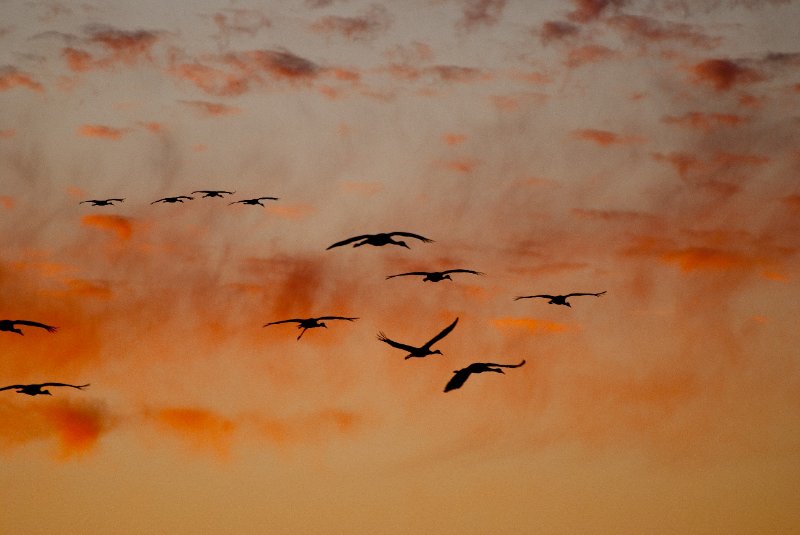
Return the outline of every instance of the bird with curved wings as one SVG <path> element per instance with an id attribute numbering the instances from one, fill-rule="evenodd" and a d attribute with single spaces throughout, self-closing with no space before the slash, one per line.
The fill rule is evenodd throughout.
<path id="1" fill-rule="evenodd" d="M 25 335 L 17 326 L 20 325 L 42 328 L 52 333 L 57 331 L 57 327 L 33 321 L 23 320 L 0 320 L 0 331 L 14 332 L 20 335 Z"/>
<path id="2" fill-rule="evenodd" d="M 154 201 L 149 204 L 153 204 L 161 202 L 166 203 L 184 203 L 183 199 L 191 200 L 194 198 L 190 196 L 181 195 L 179 196 L 169 197 L 165 197 L 155 201 Z"/>
<path id="3" fill-rule="evenodd" d="M 263 327 L 279 324 L 294 322 L 298 323 L 297 329 L 302 329 L 296 340 L 298 340 L 302 337 L 306 330 L 313 328 L 321 328 L 319 327 L 327 328 L 327 325 L 321 320 L 339 320 L 354 321 L 360 318 L 351 317 L 329 316 L 323 316 L 319 317 L 287 319 L 268 323 L 263 325 Z"/>
<path id="4" fill-rule="evenodd" d="M 52 395 L 50 391 L 44 388 L 48 386 L 62 386 L 75 388 L 81 390 L 91 385 L 90 384 L 80 385 L 74 385 L 65 383 L 53 382 L 48 382 L 46 383 L 21 385 L 23 384 L 11 385 L 0 388 L 0 391 L 12 389 L 16 389 L 16 393 L 25 394 L 30 396 L 43 395 Z"/>
<path id="5" fill-rule="evenodd" d="M 203 198 L 214 197 L 218 197 L 222 198 L 226 194 L 231 195 L 235 193 L 235 191 L 233 192 L 221 190 L 198 190 L 192 192 L 192 194 L 203 193 Z"/>
<path id="6" fill-rule="evenodd" d="M 444 388 L 444 393 L 459 388 L 464 384 L 471 374 L 487 372 L 492 372 L 504 374 L 503 368 L 515 368 L 523 366 L 527 361 L 523 360 L 518 364 L 479 363 L 473 363 L 466 367 L 459 370 L 455 370 L 453 376 Z"/>
<path id="7" fill-rule="evenodd" d="M 551 304 L 562 305 L 570 307 L 572 306 L 567 300 L 567 298 L 575 296 L 594 296 L 598 297 L 606 293 L 606 291 L 596 293 L 572 293 L 564 295 L 551 295 L 545 294 L 525 296 L 520 296 L 513 298 L 516 300 L 531 298 L 544 298 L 549 299 L 548 303 Z"/>
<path id="8" fill-rule="evenodd" d="M 114 202 L 124 202 L 125 198 L 111 198 L 107 199 L 94 199 L 81 201 L 79 204 L 87 203 L 91 203 L 92 206 L 109 206 L 114 205 Z"/>
<path id="9" fill-rule="evenodd" d="M 260 202 L 263 200 L 280 200 L 276 197 L 272 197 L 266 196 L 262 197 L 250 199 L 244 199 L 229 203 L 229 205 L 242 203 L 240 204 L 266 206 Z"/>
<path id="10" fill-rule="evenodd" d="M 433 240 L 420 235 L 408 232 L 403 232 L 399 231 L 386 233 L 368 234 L 356 236 L 337 242 L 327 247 L 326 250 L 352 243 L 354 243 L 353 247 L 359 247 L 363 245 L 382 246 L 389 244 L 410 248 L 403 240 L 394 240 L 393 237 L 398 236 L 414 238 L 426 243 L 433 242 Z"/>
<path id="11" fill-rule="evenodd" d="M 408 352 L 404 359 L 428 357 L 428 355 L 437 354 L 442 355 L 442 351 L 431 349 L 434 344 L 449 334 L 455 327 L 458 321 L 458 317 L 454 321 L 422 346 L 417 347 L 397 342 L 388 338 L 383 332 L 379 332 L 378 336 L 378 340 L 386 343 L 391 346 Z"/>
<path id="12" fill-rule="evenodd" d="M 423 276 L 423 281 L 439 282 L 443 280 L 452 280 L 449 274 L 452 273 L 466 273 L 478 275 L 484 275 L 484 273 L 467 269 L 450 269 L 445 271 L 435 272 L 427 272 L 423 271 L 402 273 L 385 277 L 387 280 L 392 278 L 404 276 Z"/>

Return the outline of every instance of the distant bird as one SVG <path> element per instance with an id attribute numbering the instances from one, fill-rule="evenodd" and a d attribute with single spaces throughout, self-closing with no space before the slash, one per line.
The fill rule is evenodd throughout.
<path id="1" fill-rule="evenodd" d="M 391 239 L 395 236 L 409 237 L 417 239 L 427 243 L 434 241 L 417 234 L 406 232 L 390 232 L 388 233 L 369 234 L 352 237 L 335 243 L 326 248 L 326 250 L 345 245 L 362 240 L 360 243 L 355 243 L 352 247 L 358 247 L 364 245 L 383 246 L 389 244 L 397 245 L 410 248 L 404 241 Z"/>
<path id="2" fill-rule="evenodd" d="M 37 322 L 25 320 L 0 320 L 0 331 L 14 332 L 20 335 L 25 335 L 19 328 L 15 326 L 20 325 L 29 326 L 42 328 L 52 333 L 57 331 L 57 327 L 52 326 Z"/>
<path id="3" fill-rule="evenodd" d="M 86 387 L 90 386 L 89 384 L 81 385 L 76 385 L 54 382 L 47 382 L 49 383 L 21 385 L 11 385 L 0 388 L 0 391 L 12 389 L 17 389 L 15 393 L 25 394 L 30 396 L 43 395 L 52 395 L 49 390 L 42 388 L 49 386 L 67 386 L 81 390 Z"/>
<path id="4" fill-rule="evenodd" d="M 168 203 L 179 203 L 177 202 L 183 203 L 183 199 L 193 200 L 193 197 L 189 196 L 182 195 L 180 196 L 170 197 L 166 197 L 152 202 L 149 204 L 153 204 L 161 202 Z"/>
<path id="5" fill-rule="evenodd" d="M 88 203 L 92 203 L 92 206 L 108 206 L 113 205 L 114 202 L 124 202 L 125 198 L 112 198 L 108 199 L 95 199 L 82 201 L 78 204 Z"/>
<path id="6" fill-rule="evenodd" d="M 302 329 L 296 340 L 299 340 L 308 329 L 322 327 L 327 328 L 327 325 L 322 320 L 339 320 L 354 321 L 360 318 L 332 316 L 322 316 L 320 317 L 289 319 L 268 323 L 262 326 L 265 327 L 271 325 L 294 322 L 298 323 L 298 329 Z"/>
<path id="7" fill-rule="evenodd" d="M 516 300 L 531 298 L 545 298 L 549 299 L 548 304 L 564 305 L 570 307 L 571 305 L 566 299 L 573 296 L 600 296 L 606 293 L 606 291 L 596 293 L 572 293 L 564 295 L 549 295 L 545 294 L 526 296 L 520 296 L 513 298 Z"/>
<path id="8" fill-rule="evenodd" d="M 426 272 L 422 271 L 418 272 L 410 272 L 387 276 L 386 279 L 403 276 L 416 275 L 424 276 L 423 281 L 439 282 L 446 279 L 452 281 L 449 273 L 468 273 L 478 275 L 484 275 L 484 273 L 472 270 L 464 269 L 451 269 L 439 272 Z"/>
<path id="9" fill-rule="evenodd" d="M 260 202 L 263 200 L 277 200 L 280 198 L 274 197 L 258 197 L 260 198 L 245 199 L 229 203 L 230 205 L 239 203 L 243 204 L 265 206 L 265 205 Z"/>
<path id="10" fill-rule="evenodd" d="M 415 358 L 420 358 L 435 354 L 442 354 L 440 350 L 431 350 L 431 346 L 443 338 L 453 330 L 458 322 L 458 317 L 453 322 L 421 347 L 416 347 L 400 343 L 389 339 L 383 332 L 379 332 L 378 339 L 394 347 L 408 352 L 404 359 Z"/>
<path id="11" fill-rule="evenodd" d="M 447 384 L 444 389 L 444 393 L 459 388 L 464 384 L 471 374 L 487 372 L 494 372 L 504 374 L 503 368 L 516 368 L 524 365 L 526 361 L 522 360 L 519 364 L 476 363 L 471 364 L 465 368 L 453 371 L 454 375 Z"/>
<path id="12" fill-rule="evenodd" d="M 198 190 L 192 192 L 192 194 L 203 193 L 203 198 L 212 197 L 218 197 L 222 198 L 226 194 L 231 195 L 236 192 L 225 191 L 221 190 Z"/>

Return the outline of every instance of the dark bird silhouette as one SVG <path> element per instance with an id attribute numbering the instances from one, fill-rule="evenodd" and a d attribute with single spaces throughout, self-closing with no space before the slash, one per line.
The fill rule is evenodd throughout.
<path id="1" fill-rule="evenodd" d="M 243 204 L 265 206 L 265 205 L 260 202 L 263 200 L 277 200 L 280 198 L 274 197 L 270 197 L 262 197 L 250 199 L 245 199 L 229 203 L 230 205 L 239 203 Z"/>
<path id="2" fill-rule="evenodd" d="M 452 280 L 449 274 L 452 273 L 468 273 L 478 275 L 484 275 L 484 273 L 472 270 L 464 269 L 452 269 L 439 272 L 426 272 L 422 271 L 418 272 L 410 272 L 387 276 L 386 279 L 397 277 L 415 275 L 424 276 L 423 281 L 439 282 L 443 280 Z"/>
<path id="3" fill-rule="evenodd" d="M 335 243 L 326 248 L 326 250 L 356 242 L 352 247 L 358 247 L 364 245 L 383 246 L 389 244 L 397 245 L 410 248 L 403 240 L 394 240 L 392 236 L 399 236 L 415 238 L 424 242 L 434 242 L 432 240 L 417 234 L 406 232 L 390 232 L 388 233 L 369 234 L 352 237 Z"/>
<path id="4" fill-rule="evenodd" d="M 567 298 L 575 296 L 600 296 L 606 293 L 606 291 L 597 293 L 572 293 L 564 295 L 549 295 L 545 294 L 526 296 L 520 296 L 513 298 L 516 300 L 531 298 L 545 298 L 549 299 L 548 304 L 564 305 L 570 307 L 572 306 L 567 300 Z"/>
<path id="5" fill-rule="evenodd" d="M 13 332 L 23 336 L 23 332 L 15 326 L 20 325 L 29 326 L 42 328 L 52 333 L 57 331 L 57 327 L 52 326 L 37 322 L 25 320 L 0 320 L 0 331 Z"/>
<path id="6" fill-rule="evenodd" d="M 447 392 L 459 388 L 464 384 L 471 374 L 487 372 L 494 372 L 504 374 L 503 368 L 516 368 L 524 365 L 526 361 L 522 360 L 519 364 L 476 363 L 473 363 L 462 369 L 453 371 L 454 375 L 446 385 L 443 392 Z"/>
<path id="7" fill-rule="evenodd" d="M 94 199 L 82 201 L 78 204 L 90 203 L 94 206 L 110 206 L 114 204 L 114 202 L 124 202 L 125 198 L 111 198 L 109 199 Z"/>
<path id="8" fill-rule="evenodd" d="M 151 202 L 153 204 L 161 202 L 168 203 L 179 203 L 177 202 L 183 203 L 183 199 L 191 200 L 194 198 L 190 196 L 180 195 L 182 196 L 167 197 Z"/>
<path id="9" fill-rule="evenodd" d="M 234 192 L 219 190 L 199 190 L 191 192 L 192 194 L 201 193 L 203 194 L 203 198 L 212 197 L 218 197 L 222 198 L 226 194 L 231 195 L 235 193 L 235 190 Z"/>
<path id="10" fill-rule="evenodd" d="M 20 385 L 11 385 L 0 388 L 0 391 L 12 389 L 16 389 L 16 393 L 25 394 L 30 396 L 43 395 L 52 395 L 49 390 L 42 388 L 49 386 L 67 386 L 81 390 L 86 387 L 90 386 L 89 384 L 81 385 L 76 385 L 54 382 L 47 382 L 49 383 Z"/>
<path id="11" fill-rule="evenodd" d="M 354 321 L 360 318 L 332 316 L 320 316 L 322 317 L 303 318 L 289 319 L 267 323 L 262 327 L 285 323 L 295 322 L 299 324 L 298 327 L 301 331 L 297 338 L 298 341 L 308 329 L 322 327 L 327 328 L 327 325 L 322 320 L 339 320 Z"/>
<path id="12" fill-rule="evenodd" d="M 379 332 L 378 337 L 379 340 L 388 344 L 391 346 L 408 352 L 404 359 L 415 358 L 420 358 L 435 354 L 443 355 L 440 350 L 432 350 L 431 347 L 437 342 L 443 338 L 453 330 L 458 322 L 458 317 L 453 322 L 430 340 L 420 347 L 416 347 L 400 343 L 389 339 L 383 332 Z"/>

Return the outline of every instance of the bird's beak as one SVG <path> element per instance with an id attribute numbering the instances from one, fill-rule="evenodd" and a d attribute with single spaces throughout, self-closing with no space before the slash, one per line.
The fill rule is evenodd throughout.
<path id="1" fill-rule="evenodd" d="M 48 395 L 52 395 L 51 392 L 50 392 L 46 390 L 41 393 Z"/>

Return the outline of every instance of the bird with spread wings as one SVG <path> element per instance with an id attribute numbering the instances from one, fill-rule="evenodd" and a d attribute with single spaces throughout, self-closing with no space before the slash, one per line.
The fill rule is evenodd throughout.
<path id="1" fill-rule="evenodd" d="M 439 282 L 443 280 L 452 280 L 449 274 L 454 273 L 466 273 L 478 275 L 484 275 L 484 273 L 467 269 L 451 269 L 437 272 L 431 272 L 421 271 L 409 272 L 388 276 L 386 278 L 387 280 L 392 278 L 404 276 L 423 276 L 423 281 Z"/>
<path id="2" fill-rule="evenodd" d="M 24 335 L 21 329 L 17 327 L 18 325 L 36 327 L 44 329 L 52 333 L 57 331 L 57 327 L 33 321 L 23 320 L 0 320 L 0 331 L 14 332 L 20 335 Z"/>
<path id="3" fill-rule="evenodd" d="M 245 199 L 236 201 L 229 203 L 229 205 L 236 204 L 257 205 L 262 206 L 266 206 L 260 202 L 266 200 L 280 200 L 276 197 L 265 196 L 265 197 L 254 198 L 250 199 Z"/>
<path id="4" fill-rule="evenodd" d="M 339 320 L 354 321 L 360 318 L 351 317 L 329 316 L 322 316 L 320 317 L 287 319 L 268 323 L 263 325 L 263 327 L 279 324 L 294 322 L 298 323 L 297 329 L 302 329 L 296 340 L 298 340 L 302 337 L 306 330 L 313 328 L 321 328 L 319 327 L 327 328 L 327 325 L 321 320 Z"/>
<path id="5" fill-rule="evenodd" d="M 444 392 L 448 392 L 452 390 L 460 388 L 472 374 L 487 372 L 492 372 L 504 374 L 503 368 L 515 368 L 523 366 L 527 361 L 523 360 L 518 364 L 479 363 L 473 363 L 466 367 L 459 370 L 455 370 L 453 376 L 444 388 Z"/>
<path id="6" fill-rule="evenodd" d="M 433 240 L 414 233 L 397 231 L 397 232 L 370 234 L 356 236 L 337 242 L 327 247 L 326 250 L 352 243 L 354 243 L 353 247 L 359 247 L 364 245 L 381 246 L 389 244 L 410 248 L 403 240 L 394 240 L 393 237 L 398 236 L 414 238 L 426 243 L 434 241 Z"/>
<path id="7" fill-rule="evenodd" d="M 16 389 L 16 393 L 25 394 L 30 396 L 43 395 L 52 395 L 49 390 L 48 390 L 43 387 L 54 386 L 62 386 L 75 388 L 81 390 L 91 385 L 88 384 L 82 385 L 74 385 L 65 383 L 53 382 L 48 382 L 46 383 L 21 385 L 23 384 L 5 386 L 0 388 L 0 391 Z"/>
<path id="8" fill-rule="evenodd" d="M 114 205 L 114 202 L 124 202 L 125 198 L 110 198 L 108 199 L 93 199 L 81 201 L 79 204 L 90 203 L 94 206 L 109 206 Z"/>
<path id="9" fill-rule="evenodd" d="M 222 198 L 226 194 L 231 195 L 235 193 L 235 191 L 233 192 L 221 190 L 197 190 L 192 192 L 192 194 L 203 193 L 203 198 L 214 197 L 218 197 Z"/>
<path id="10" fill-rule="evenodd" d="M 596 293 L 572 293 L 564 295 L 550 295 L 546 294 L 514 297 L 514 300 L 533 298 L 544 298 L 549 299 L 548 303 L 551 304 L 562 305 L 570 307 L 572 306 L 567 300 L 567 298 L 575 296 L 594 296 L 598 297 L 606 293 L 606 291 Z"/>
<path id="11" fill-rule="evenodd" d="M 181 195 L 179 196 L 169 197 L 165 197 L 155 201 L 154 201 L 149 204 L 153 204 L 161 202 L 166 203 L 184 203 L 183 199 L 191 200 L 194 198 L 190 196 Z"/>
<path id="12" fill-rule="evenodd" d="M 437 342 L 449 334 L 455 327 L 458 321 L 457 317 L 453 322 L 426 343 L 419 347 L 408 345 L 389 339 L 383 332 L 379 332 L 378 337 L 379 340 L 386 343 L 391 346 L 407 352 L 405 359 L 427 357 L 425 356 L 436 354 L 443 355 L 439 349 L 432 350 L 432 346 Z"/>

